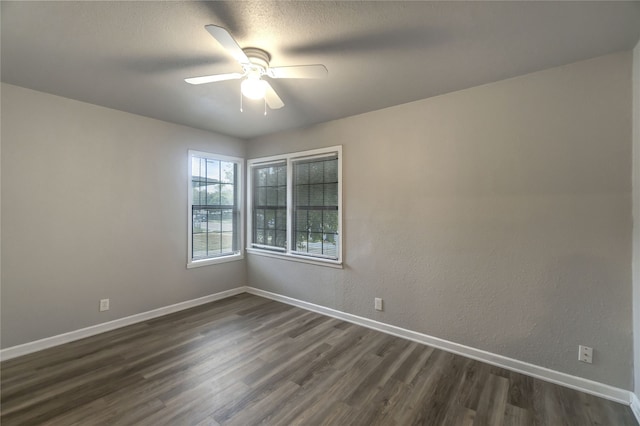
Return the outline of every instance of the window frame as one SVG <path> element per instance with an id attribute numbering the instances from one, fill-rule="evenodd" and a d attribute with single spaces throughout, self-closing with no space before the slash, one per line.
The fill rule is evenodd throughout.
<path id="1" fill-rule="evenodd" d="M 244 208 L 243 204 L 244 198 L 243 187 L 244 171 L 244 159 L 242 158 L 217 154 L 209 152 L 194 150 L 188 150 L 187 187 L 188 202 L 187 207 L 188 226 L 187 231 L 188 238 L 187 245 L 187 269 L 240 260 L 244 258 Z M 237 231 L 237 241 L 238 247 L 236 251 L 230 254 L 224 254 L 217 256 L 200 259 L 193 259 L 193 208 L 192 163 L 194 157 L 236 163 L 236 171 L 234 179 L 234 185 L 237 192 L 236 200 L 237 222 L 237 229 L 233 229 L 234 235 Z"/>
<path id="2" fill-rule="evenodd" d="M 256 188 L 265 188 L 268 194 L 268 188 L 275 185 L 266 185 L 262 186 L 256 185 L 253 174 L 256 169 L 271 167 L 285 167 L 286 176 L 285 185 L 285 191 L 289 184 L 288 164 L 286 160 L 280 159 L 276 161 L 270 161 L 255 163 L 248 167 L 249 172 L 247 176 L 247 181 L 250 181 L 251 191 L 251 198 L 248 205 L 251 210 L 247 213 L 248 231 L 249 239 L 253 248 L 257 248 L 272 252 L 281 253 L 286 252 L 287 238 L 285 234 L 285 247 L 281 247 L 275 244 L 260 244 L 253 242 L 254 224 L 254 216 L 253 211 L 254 207 L 265 210 L 265 215 L 267 210 L 273 210 L 276 218 L 275 232 L 277 235 L 277 210 L 282 208 L 278 205 L 268 205 L 268 204 L 257 206 L 254 199 L 256 194 Z M 288 203 L 288 190 L 285 194 L 285 224 L 288 230 L 289 223 L 287 211 Z M 283 186 L 276 182 L 275 187 Z"/>
<path id="3" fill-rule="evenodd" d="M 246 195 L 247 209 L 246 230 L 247 240 L 245 249 L 248 253 L 318 265 L 342 268 L 343 256 L 343 233 L 342 170 L 342 145 L 329 147 L 257 158 L 247 160 L 247 186 Z M 293 220 L 294 214 L 293 197 L 294 183 L 293 164 L 298 161 L 312 160 L 314 157 L 320 159 L 332 154 L 337 155 L 338 167 L 338 224 L 337 235 L 338 241 L 337 258 L 330 258 L 322 255 L 300 254 L 291 248 L 294 242 L 293 229 Z M 287 223 L 286 246 L 284 250 L 263 247 L 253 241 L 253 222 L 254 218 L 253 199 L 254 191 L 253 172 L 254 168 L 271 164 L 276 164 L 284 161 L 286 165 L 287 178 L 286 197 L 286 219 Z"/>

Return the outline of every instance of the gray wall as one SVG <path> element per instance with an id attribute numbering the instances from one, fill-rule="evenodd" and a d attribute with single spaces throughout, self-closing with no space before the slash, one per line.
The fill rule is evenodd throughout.
<path id="1" fill-rule="evenodd" d="M 344 148 L 345 269 L 339 270 L 251 255 L 246 261 L 186 270 L 186 157 L 189 148 L 245 157 L 244 141 L 2 84 L 1 234 L 1 347 L 8 347 L 247 284 L 627 389 L 632 389 L 631 180 L 631 53 L 616 54 L 329 123 L 253 140 L 248 147 L 248 158 L 342 144 Z M 593 366 L 575 361 L 578 343 L 595 347 Z M 634 275 L 635 325 L 640 323 L 639 279 Z M 635 47 L 635 100 L 639 99 L 639 47 Z M 98 313 L 98 299 L 111 298 L 111 311 Z M 373 297 L 385 298 L 385 312 L 373 311 Z M 636 329 L 636 365 L 640 365 L 640 331 Z M 637 202 L 640 185 L 636 167 L 634 196 Z M 634 146 L 640 146 L 636 112 Z M 640 375 L 636 368 L 634 389 L 640 390 Z M 636 249 L 640 240 L 637 226 L 633 234 Z M 640 269 L 638 250 L 632 262 Z"/>
<path id="2" fill-rule="evenodd" d="M 187 149 L 195 149 L 244 157 L 246 143 L 235 139 L 8 85 L 1 84 L 2 118 L 2 250 L 1 344 L 4 348 L 207 295 L 246 284 L 245 260 L 187 270 Z M 111 298 L 111 311 L 99 313 L 97 306 L 101 298 Z"/>
<path id="3" fill-rule="evenodd" d="M 640 400 L 640 41 L 636 46 L 633 52 L 633 215 L 634 219 L 633 236 L 633 287 L 634 361 L 634 390 L 636 395 Z"/>
<path id="4" fill-rule="evenodd" d="M 632 390 L 631 179 L 631 55 L 628 51 L 341 120 L 252 140 L 248 147 L 248 158 L 343 144 L 345 269 L 339 270 L 251 255 L 247 259 L 249 285 L 308 301 L 618 387 Z M 578 344 L 594 346 L 594 365 L 577 362 Z M 385 312 L 373 310 L 373 297 L 385 298 Z"/>

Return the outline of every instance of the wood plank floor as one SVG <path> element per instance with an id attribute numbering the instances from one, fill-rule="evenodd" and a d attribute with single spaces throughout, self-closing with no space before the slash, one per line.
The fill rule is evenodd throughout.
<path id="1" fill-rule="evenodd" d="M 313 425 L 637 425 L 629 407 L 338 320 L 252 295 L 244 294 L 7 361 L 1 363 L 1 425 L 17 425 Z"/>

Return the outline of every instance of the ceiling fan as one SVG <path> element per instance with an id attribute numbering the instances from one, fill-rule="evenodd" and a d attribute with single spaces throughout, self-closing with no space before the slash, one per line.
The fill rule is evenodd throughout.
<path id="1" fill-rule="evenodd" d="M 228 31 L 224 28 L 214 25 L 206 25 L 205 29 L 213 36 L 242 67 L 243 73 L 238 72 L 195 77 L 185 79 L 186 82 L 195 85 L 237 79 L 243 79 L 241 86 L 241 94 L 251 99 L 264 99 L 266 104 L 272 109 L 279 109 L 285 105 L 273 88 L 263 77 L 278 79 L 292 78 L 297 79 L 310 79 L 325 78 L 328 72 L 325 66 L 320 64 L 277 67 L 270 67 L 269 63 L 271 58 L 268 52 L 258 48 L 241 48 Z"/>

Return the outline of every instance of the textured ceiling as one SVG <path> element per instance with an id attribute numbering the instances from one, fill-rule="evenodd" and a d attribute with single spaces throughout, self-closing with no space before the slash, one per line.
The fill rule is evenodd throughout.
<path id="1" fill-rule="evenodd" d="M 433 96 L 633 47 L 640 36 L 640 2 L 287 2 L 1 2 L 1 77 L 4 82 L 180 124 L 246 138 L 348 116 Z M 244 113 L 239 110 L 240 96 L 238 80 L 195 86 L 184 83 L 183 78 L 242 70 L 204 29 L 206 23 L 227 27 L 242 47 L 260 47 L 271 53 L 273 66 L 322 63 L 330 70 L 326 80 L 272 80 L 272 84 L 286 105 L 263 116 L 263 104 L 258 101 L 245 101 Z"/>

